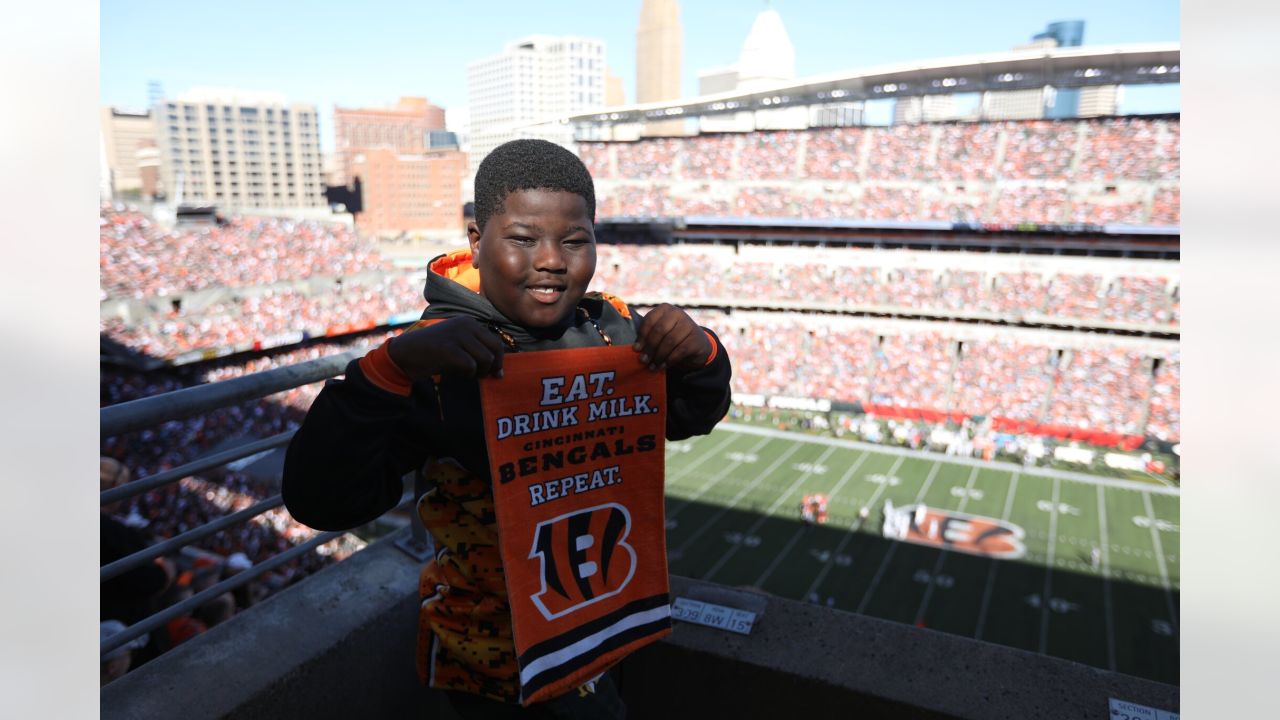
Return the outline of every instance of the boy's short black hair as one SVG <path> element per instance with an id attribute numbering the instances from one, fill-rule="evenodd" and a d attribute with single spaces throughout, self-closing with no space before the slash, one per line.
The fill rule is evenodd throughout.
<path id="1" fill-rule="evenodd" d="M 546 189 L 570 192 L 580 196 L 585 200 L 588 218 L 594 223 L 596 206 L 593 179 L 581 160 L 570 151 L 549 141 L 538 139 L 517 139 L 502 144 L 488 154 L 478 168 L 475 180 L 475 221 L 481 232 L 492 215 L 503 211 L 502 203 L 509 193 L 521 190 Z"/>

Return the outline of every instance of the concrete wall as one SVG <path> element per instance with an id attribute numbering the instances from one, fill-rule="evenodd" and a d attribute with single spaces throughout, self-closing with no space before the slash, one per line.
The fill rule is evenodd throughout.
<path id="1" fill-rule="evenodd" d="M 633 654 L 615 672 L 632 717 L 743 717 L 1038 718 L 1044 720 L 1109 719 L 1109 697 L 1177 712 L 1180 689 L 1054 658 L 818 606 L 672 576 L 672 594 L 756 611 L 760 615 L 750 637 L 678 622 L 671 637 Z M 358 717 L 453 718 L 439 695 L 418 685 L 413 660 L 419 564 L 390 543 L 408 531 L 404 530 L 198 637 L 101 690 L 102 719 L 307 718 L 311 720 Z"/>

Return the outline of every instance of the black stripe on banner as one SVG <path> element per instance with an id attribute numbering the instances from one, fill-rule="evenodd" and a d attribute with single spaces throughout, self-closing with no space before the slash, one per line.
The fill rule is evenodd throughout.
<path id="1" fill-rule="evenodd" d="M 591 652 L 576 656 L 562 664 L 549 669 L 535 676 L 521 690 L 522 697 L 529 697 L 543 687 L 565 677 L 584 666 L 597 659 L 600 655 L 671 627 L 670 617 L 665 617 L 657 621 L 635 627 L 609 638 Z"/>
<path id="2" fill-rule="evenodd" d="M 520 667 L 524 667 L 539 657 L 557 651 L 618 622 L 628 616 L 664 605 L 670 604 L 669 594 L 663 593 L 634 601 L 606 615 L 583 624 L 531 647 L 519 656 L 518 660 Z"/>

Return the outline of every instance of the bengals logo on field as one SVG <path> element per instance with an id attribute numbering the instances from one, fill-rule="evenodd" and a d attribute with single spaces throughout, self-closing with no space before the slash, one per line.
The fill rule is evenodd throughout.
<path id="1" fill-rule="evenodd" d="M 616 503 L 607 504 L 576 511 L 544 521 L 537 526 L 529 559 L 541 558 L 542 588 L 530 598 L 547 620 L 558 618 L 621 592 L 634 576 L 636 565 L 636 551 L 625 542 L 631 527 L 630 515 L 626 508 Z"/>
<path id="2" fill-rule="evenodd" d="M 988 517 L 976 516 L 954 511 L 933 509 L 923 505 L 912 505 L 898 508 L 887 505 L 882 535 L 887 538 L 1001 559 L 1016 559 L 1026 554 L 1022 540 L 1026 534 L 1022 528 L 1014 524 Z"/>

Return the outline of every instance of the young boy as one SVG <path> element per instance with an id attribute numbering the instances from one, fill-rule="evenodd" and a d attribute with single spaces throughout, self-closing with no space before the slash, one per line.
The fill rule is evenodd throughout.
<path id="1" fill-rule="evenodd" d="M 621 717 L 625 712 L 609 677 L 521 712 L 511 618 L 501 562 L 477 378 L 501 376 L 505 353 L 629 344 L 647 368 L 667 370 L 667 439 L 675 440 L 709 432 L 728 410 L 730 362 L 718 339 L 677 308 L 664 303 L 642 317 L 614 296 L 586 292 L 596 265 L 594 183 L 582 162 L 568 150 L 542 140 L 515 140 L 498 147 L 481 164 L 475 180 L 475 221 L 467 226 L 470 249 L 437 257 L 430 265 L 425 294 L 428 305 L 421 322 L 348 366 L 344 380 L 329 381 L 288 448 L 283 480 L 285 505 L 297 520 L 317 529 L 347 529 L 375 519 L 400 501 L 403 475 L 421 467 L 434 487 L 419 503 L 419 513 L 434 538 L 438 556 L 422 572 L 418 670 L 424 681 L 447 692 L 455 709 L 465 716 Z"/>

